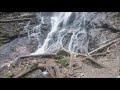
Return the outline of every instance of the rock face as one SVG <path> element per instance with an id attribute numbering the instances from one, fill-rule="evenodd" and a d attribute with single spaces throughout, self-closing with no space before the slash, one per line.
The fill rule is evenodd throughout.
<path id="1" fill-rule="evenodd" d="M 2 64 L 7 62 L 11 61 L 20 56 L 28 55 L 29 54 L 33 51 L 35 43 L 34 45 L 29 43 L 28 36 L 27 38 L 27 33 L 24 29 L 24 28 L 28 22 L 29 21 L 24 21 L 22 22 L 16 22 L 4 23 L 0 23 L 0 47 L 1 45 L 0 50 L 0 68 Z M 18 18 L 22 18 L 23 16 L 24 13 L 23 12 L 16 12 L 14 13 L 9 13 L 0 15 L 0 19 L 3 20 L 7 20 L 11 19 L 10 20 Z M 29 13 L 26 12 L 25 14 L 26 14 L 28 15 Z M 26 15 L 24 15 L 25 17 Z"/>
<path id="2" fill-rule="evenodd" d="M 3 44 L 12 41 L 10 40 L 15 40 L 13 39 L 17 38 L 21 36 L 22 37 L 27 35 L 27 32 L 24 31 L 24 28 L 28 22 L 29 21 L 24 21 L 22 22 L 17 22 L 3 23 L 0 22 L 0 43 L 2 44 L 3 42 Z M 21 19 L 24 17 L 20 16 L 24 13 L 20 12 L 15 12 L 13 13 L 6 13 L 5 15 L 3 12 L 1 16 L 0 14 L 0 20 L 6 20 L 19 19 L 17 18 Z"/>
<path id="3" fill-rule="evenodd" d="M 6 24 L 1 24 L 0 27 L 0 40 L 2 41 L 3 39 L 3 43 L 6 43 L 16 38 L 18 38 L 18 37 L 20 34 L 23 28 L 23 26 L 19 25 L 18 25 L 15 23 L 9 24 L 11 23 L 4 23 Z"/>
<path id="4" fill-rule="evenodd" d="M 16 39 L 12 41 L 11 42 L 4 45 L 0 47 L 0 63 L 4 62 L 2 63 L 4 63 L 5 60 L 6 62 L 9 61 L 13 60 L 18 57 L 21 56 L 28 54 L 30 54 L 30 52 L 28 48 L 28 45 L 27 44 L 29 43 L 27 39 L 28 38 L 18 38 L 20 39 Z"/>

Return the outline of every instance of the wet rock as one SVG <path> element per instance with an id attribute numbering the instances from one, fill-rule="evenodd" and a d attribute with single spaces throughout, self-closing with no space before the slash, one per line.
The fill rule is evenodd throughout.
<path id="1" fill-rule="evenodd" d="M 25 38 L 18 38 L 6 44 L 1 46 L 0 49 L 0 64 L 7 63 L 5 62 L 12 61 L 16 58 L 21 56 L 28 55 L 32 52 L 31 51 L 30 49 L 33 47 L 30 47 L 29 42 L 27 37 L 23 37 Z"/>

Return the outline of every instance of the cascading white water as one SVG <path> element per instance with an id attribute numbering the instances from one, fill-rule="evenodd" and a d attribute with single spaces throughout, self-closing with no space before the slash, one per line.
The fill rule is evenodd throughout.
<path id="1" fill-rule="evenodd" d="M 47 29 L 48 34 L 46 36 L 44 40 L 42 39 L 44 35 L 41 32 L 43 31 L 44 32 L 41 28 L 42 24 L 46 23 L 45 22 L 45 17 L 41 16 L 40 15 L 41 19 L 41 20 L 40 24 L 37 25 L 32 28 L 32 30 L 28 30 L 28 34 L 29 38 L 34 37 L 35 37 L 38 42 L 38 49 L 33 53 L 31 55 L 43 54 L 44 53 L 53 52 L 58 48 L 62 46 L 63 47 L 64 47 L 72 52 L 76 52 L 83 53 L 88 52 L 88 35 L 86 29 L 86 17 L 88 13 L 86 12 L 76 13 L 78 12 L 56 12 L 50 17 L 49 21 L 50 19 L 51 28 L 49 28 L 50 30 Z"/>
<path id="2" fill-rule="evenodd" d="M 57 16 L 56 13 L 52 16 L 54 17 L 51 17 L 51 22 L 52 28 L 50 32 L 49 31 L 48 35 L 45 40 L 44 43 L 41 48 L 40 48 L 34 53 L 32 53 L 32 55 L 37 54 L 45 53 L 47 49 L 49 46 L 48 45 L 51 38 L 52 40 L 51 36 L 52 38 L 53 33 L 57 31 L 58 30 L 58 26 L 62 21 L 64 26 L 65 26 L 67 22 L 67 21 L 70 16 L 72 12 L 66 12 L 68 13 L 62 12 L 61 13 L 57 13 Z"/>

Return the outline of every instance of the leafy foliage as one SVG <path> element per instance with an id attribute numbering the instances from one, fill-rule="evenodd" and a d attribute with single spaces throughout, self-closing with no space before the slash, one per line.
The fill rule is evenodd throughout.
<path id="1" fill-rule="evenodd" d="M 58 63 L 64 66 L 65 67 L 67 67 L 69 64 L 68 60 L 64 57 L 66 56 L 60 55 L 59 54 L 56 58 L 56 63 Z"/>

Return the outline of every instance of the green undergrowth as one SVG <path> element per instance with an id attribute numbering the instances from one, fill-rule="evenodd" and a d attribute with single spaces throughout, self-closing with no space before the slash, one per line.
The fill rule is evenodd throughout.
<path id="1" fill-rule="evenodd" d="M 56 63 L 58 63 L 65 67 L 66 67 L 70 64 L 69 63 L 68 61 L 69 61 L 65 56 L 61 55 L 57 55 L 55 59 L 56 59 Z"/>

